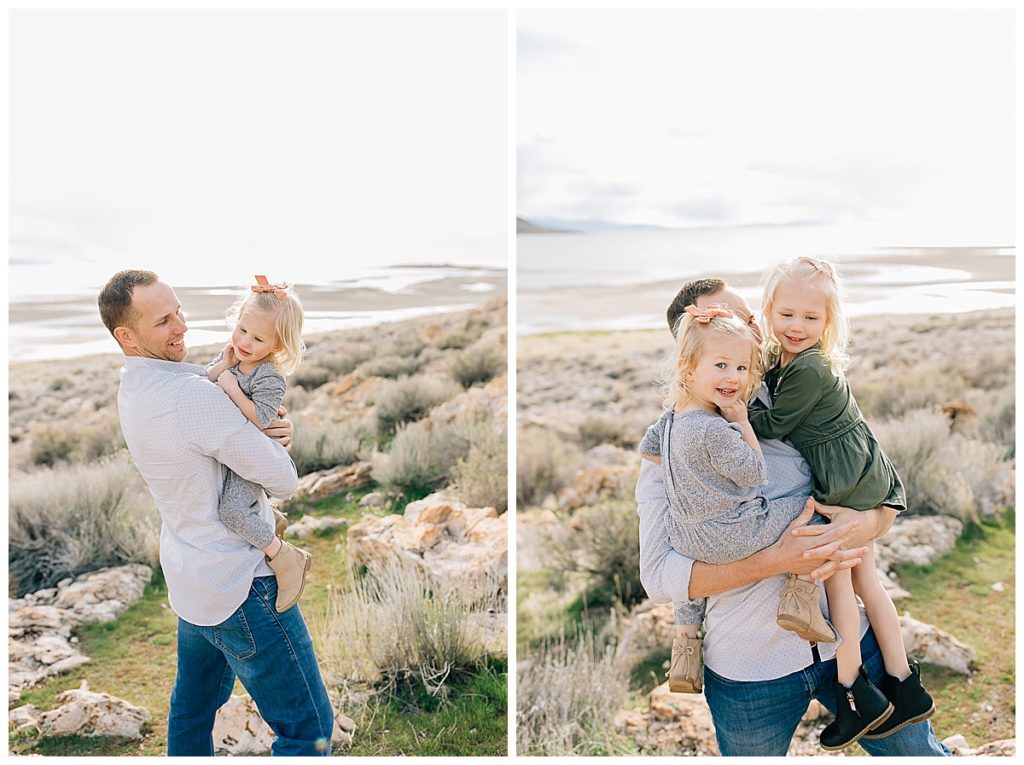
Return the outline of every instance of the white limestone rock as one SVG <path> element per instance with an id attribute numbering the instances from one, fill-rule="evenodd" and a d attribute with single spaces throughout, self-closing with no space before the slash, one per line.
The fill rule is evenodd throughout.
<path id="1" fill-rule="evenodd" d="M 975 659 L 974 649 L 958 640 L 948 633 L 936 627 L 914 619 L 907 611 L 900 619 L 903 638 L 908 655 L 934 665 L 945 667 L 964 675 L 970 674 L 970 668 Z"/>
<path id="2" fill-rule="evenodd" d="M 89 690 L 84 681 L 81 688 L 63 692 L 56 697 L 57 708 L 39 715 L 38 726 L 42 736 L 78 735 L 88 737 L 113 737 L 140 740 L 143 736 L 143 732 L 151 718 L 150 711 L 105 693 L 97 693 Z"/>

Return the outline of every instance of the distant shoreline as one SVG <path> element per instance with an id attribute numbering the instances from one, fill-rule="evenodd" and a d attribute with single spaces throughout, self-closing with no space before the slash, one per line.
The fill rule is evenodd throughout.
<path id="1" fill-rule="evenodd" d="M 306 314 L 306 334 L 311 335 L 337 330 L 403 320 L 433 313 L 461 310 L 507 294 L 507 274 L 504 270 L 480 268 L 466 274 L 419 281 L 393 289 L 381 289 L 365 286 L 345 286 L 343 282 L 324 285 L 295 284 Z M 100 320 L 94 297 L 67 297 L 9 305 L 9 358 L 11 363 L 79 358 L 100 354 L 114 354 L 118 350 Z M 193 347 L 226 341 L 228 332 L 223 318 L 238 292 L 237 286 L 176 287 L 176 292 L 187 315 Z"/>

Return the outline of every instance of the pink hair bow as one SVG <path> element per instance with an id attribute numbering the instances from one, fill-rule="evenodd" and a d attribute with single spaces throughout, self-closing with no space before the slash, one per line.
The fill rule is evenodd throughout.
<path id="1" fill-rule="evenodd" d="M 713 304 L 704 309 L 700 309 L 693 305 L 686 306 L 684 310 L 693 317 L 693 320 L 703 324 L 709 324 L 713 318 L 733 318 L 735 313 L 724 304 Z"/>
<path id="2" fill-rule="evenodd" d="M 265 275 L 256 275 L 255 278 L 257 283 L 251 286 L 251 290 L 256 293 L 273 293 L 275 297 L 281 300 L 286 299 L 286 291 L 288 287 L 287 283 L 275 284 L 270 283 Z"/>

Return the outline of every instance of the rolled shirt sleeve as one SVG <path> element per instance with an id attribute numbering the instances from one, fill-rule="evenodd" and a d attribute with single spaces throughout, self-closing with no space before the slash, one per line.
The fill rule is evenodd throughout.
<path id="1" fill-rule="evenodd" d="M 639 517 L 640 571 L 641 583 L 650 599 L 657 603 L 685 601 L 689 599 L 688 591 L 693 560 L 678 553 L 669 545 L 666 518 L 669 511 L 668 497 L 661 466 L 642 459 L 636 490 L 637 510 Z"/>

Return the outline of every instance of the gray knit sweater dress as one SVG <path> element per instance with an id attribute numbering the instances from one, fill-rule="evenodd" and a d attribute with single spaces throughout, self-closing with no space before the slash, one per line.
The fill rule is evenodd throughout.
<path id="1" fill-rule="evenodd" d="M 256 548 L 264 550 L 275 538 L 274 527 L 260 515 L 259 498 L 264 488 L 238 475 L 229 468 L 225 468 L 226 474 L 218 510 L 220 519 L 226 526 L 240 535 Z M 242 373 L 236 364 L 228 370 L 234 374 L 243 393 L 254 402 L 261 427 L 265 428 L 275 419 L 286 389 L 286 379 L 277 372 L 270 361 L 265 361 L 249 373 Z M 224 356 L 222 351 L 207 368 L 220 362 Z"/>
<path id="2" fill-rule="evenodd" d="M 697 410 L 678 413 L 667 412 L 648 429 L 640 446 L 641 453 L 660 457 L 670 506 L 666 526 L 671 545 L 678 552 L 694 560 L 715 564 L 732 563 L 773 544 L 805 507 L 806 497 L 786 497 L 769 501 L 762 492 L 767 472 L 762 454 L 743 441 L 741 426 L 729 422 L 719 415 Z M 701 598 L 675 604 L 676 624 L 698 624 L 703 621 L 706 599 Z"/>

